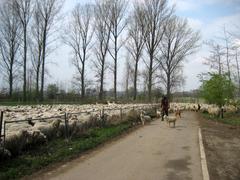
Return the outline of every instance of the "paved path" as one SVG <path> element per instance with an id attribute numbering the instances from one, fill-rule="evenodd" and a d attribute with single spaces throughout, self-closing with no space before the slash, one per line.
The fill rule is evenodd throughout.
<path id="1" fill-rule="evenodd" d="M 44 176 L 39 177 L 40 179 L 75 180 L 149 180 L 202 180 L 202 174 L 201 169 L 198 136 L 198 123 L 195 114 L 191 112 L 185 112 L 181 120 L 177 121 L 176 128 L 169 128 L 166 123 L 159 120 L 155 121 L 119 140 L 110 144 L 105 147 L 90 154 L 83 158 L 78 159 L 68 163 Z"/>

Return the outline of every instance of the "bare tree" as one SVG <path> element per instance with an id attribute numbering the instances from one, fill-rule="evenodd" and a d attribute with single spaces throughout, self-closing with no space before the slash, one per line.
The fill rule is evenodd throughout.
<path id="1" fill-rule="evenodd" d="M 236 78 L 238 89 L 238 97 L 240 97 L 240 64 L 239 55 L 239 51 L 238 47 L 235 47 L 235 61 L 236 65 L 235 63 L 236 71 Z"/>
<path id="2" fill-rule="evenodd" d="M 89 4 L 86 4 L 82 6 L 79 3 L 74 9 L 72 13 L 72 20 L 65 34 L 67 35 L 64 38 L 65 43 L 70 46 L 73 51 L 74 56 L 72 62 L 80 76 L 81 93 L 81 97 L 83 98 L 85 97 L 85 93 L 86 83 L 85 85 L 86 73 L 86 62 L 89 58 L 90 54 L 89 51 L 91 47 L 91 41 L 93 36 L 94 30 L 92 22 L 93 18 L 93 6 Z"/>
<path id="3" fill-rule="evenodd" d="M 1 71 L 6 74 L 4 74 L 7 79 L 7 81 L 9 85 L 9 96 L 12 97 L 14 78 L 15 80 L 17 69 L 18 71 L 19 63 L 17 60 L 18 56 L 17 58 L 19 47 L 21 42 L 20 35 L 21 37 L 20 23 L 15 12 L 13 8 L 13 1 L 8 1 L 3 4 L 0 8 L 0 59 L 1 59 L 0 63 L 0 67 Z"/>
<path id="4" fill-rule="evenodd" d="M 142 9 L 141 5 L 137 4 L 134 5 L 135 8 L 133 13 L 130 17 L 128 28 L 128 36 L 129 36 L 126 47 L 131 56 L 134 63 L 134 86 L 133 91 L 134 89 L 133 96 L 133 100 L 136 100 L 137 94 L 137 85 L 139 70 L 138 71 L 139 62 L 141 58 L 145 42 L 146 35 L 144 19 L 144 12 Z"/>
<path id="5" fill-rule="evenodd" d="M 129 56 L 126 57 L 125 66 L 125 70 L 124 83 L 125 93 L 128 100 L 129 97 L 129 90 L 130 78 L 131 68 L 129 60 Z"/>
<path id="6" fill-rule="evenodd" d="M 108 0 L 98 0 L 96 1 L 95 10 L 95 23 L 96 45 L 95 47 L 96 59 L 97 60 L 93 61 L 96 71 L 96 78 L 97 76 L 99 83 L 100 81 L 99 94 L 99 99 L 101 100 L 103 99 L 104 91 L 104 82 L 105 74 L 107 67 L 106 63 L 106 59 L 109 47 L 109 43 L 111 32 L 111 26 L 110 17 L 111 13 L 110 8 L 110 1 Z"/>
<path id="7" fill-rule="evenodd" d="M 233 52 L 232 55 L 233 60 L 235 60 L 234 67 L 236 72 L 235 73 L 235 77 L 238 89 L 238 97 L 240 97 L 240 66 L 239 57 L 240 41 L 240 34 L 238 33 L 239 31 L 240 26 L 239 28 L 239 26 L 235 25 L 235 31 L 237 32 L 226 32 L 225 27 L 224 28 L 225 31 L 228 36 L 227 35 L 228 39 L 227 40 L 231 39 L 231 51 Z"/>
<path id="8" fill-rule="evenodd" d="M 160 42 L 161 42 L 163 35 L 165 31 L 165 26 L 169 17 L 172 13 L 173 10 L 168 7 L 168 1 L 166 0 L 144 0 L 144 8 L 145 20 L 147 28 L 146 47 L 149 58 L 147 63 L 145 60 L 146 67 L 147 65 L 148 75 L 148 100 L 151 101 L 152 97 L 153 76 L 156 71 L 158 68 L 158 62 L 155 57 L 156 57 L 157 48 L 158 48 Z"/>
<path id="9" fill-rule="evenodd" d="M 232 48 L 231 49 L 232 44 L 231 43 L 232 39 L 231 35 L 227 32 L 225 25 L 223 28 L 223 37 L 219 38 L 222 40 L 223 40 L 223 52 L 225 56 L 227 70 L 228 78 L 231 82 L 231 68 L 232 70 L 231 65 L 231 52 L 230 52 Z"/>
<path id="10" fill-rule="evenodd" d="M 208 65 L 213 71 L 217 71 L 219 75 L 223 74 L 224 72 L 224 62 L 223 58 L 224 54 L 222 47 L 221 48 L 220 44 L 216 43 L 216 42 L 212 40 L 206 43 L 210 49 L 210 53 L 209 57 L 205 58 L 205 60 L 204 64 Z"/>
<path id="11" fill-rule="evenodd" d="M 23 101 L 26 101 L 26 95 L 27 77 L 27 46 L 28 48 L 27 42 L 28 26 L 30 21 L 32 9 L 32 0 L 14 0 L 14 7 L 19 19 L 20 19 L 21 24 L 23 31 Z"/>
<path id="12" fill-rule="evenodd" d="M 124 45 L 125 40 L 120 41 L 120 37 L 124 30 L 127 24 L 126 17 L 125 19 L 126 13 L 126 9 L 128 4 L 126 0 L 111 0 L 110 3 L 111 14 L 110 15 L 111 29 L 111 41 L 112 41 L 114 45 L 113 49 L 109 48 L 109 53 L 113 59 L 114 61 L 113 67 L 112 69 L 114 76 L 114 89 L 113 87 L 114 93 L 114 97 L 116 101 L 117 98 L 117 82 L 118 62 L 118 53 L 123 45 Z"/>
<path id="13" fill-rule="evenodd" d="M 33 13 L 33 22 L 31 28 L 31 37 L 32 37 L 30 41 L 31 45 L 30 47 L 32 64 L 35 75 L 35 97 L 38 102 L 39 100 L 39 89 L 40 77 L 42 60 L 43 42 L 43 25 L 39 10 L 38 9 L 37 7 L 36 7 Z"/>
<path id="14" fill-rule="evenodd" d="M 60 11 L 63 5 L 64 0 L 37 0 L 37 9 L 38 9 L 42 25 L 43 30 L 42 39 L 42 57 L 41 63 L 42 61 L 41 68 L 42 68 L 41 73 L 41 85 L 40 96 L 40 100 L 43 101 L 44 95 L 44 87 L 45 73 L 46 55 L 47 47 L 51 29 L 52 29 L 55 24 L 55 22 Z"/>
<path id="15" fill-rule="evenodd" d="M 198 42 L 200 38 L 199 32 L 194 32 L 189 26 L 187 20 L 182 20 L 176 16 L 172 16 L 169 20 L 163 37 L 159 47 L 160 53 L 158 58 L 160 65 L 161 70 L 162 68 L 164 81 L 167 91 L 167 97 L 170 98 L 172 88 L 180 84 L 182 79 L 180 75 L 181 70 L 183 65 L 183 63 L 187 56 L 193 54 L 198 46 Z"/>

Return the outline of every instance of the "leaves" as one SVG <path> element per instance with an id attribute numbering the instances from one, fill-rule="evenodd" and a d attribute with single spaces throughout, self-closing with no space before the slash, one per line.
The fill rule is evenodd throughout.
<path id="1" fill-rule="evenodd" d="M 234 97 L 234 93 L 235 87 L 233 83 L 229 80 L 228 79 L 227 74 L 222 75 L 216 74 L 210 74 L 210 79 L 208 80 L 204 80 L 201 89 L 201 94 L 203 98 L 207 101 L 212 104 L 216 104 L 220 107 L 221 107 L 228 101 L 232 98 Z"/>

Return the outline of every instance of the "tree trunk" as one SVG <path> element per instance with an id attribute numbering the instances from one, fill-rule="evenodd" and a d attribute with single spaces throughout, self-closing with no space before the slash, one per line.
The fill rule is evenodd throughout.
<path id="1" fill-rule="evenodd" d="M 238 95 L 240 98 L 240 68 L 238 60 L 238 53 L 236 49 L 236 64 L 237 70 L 238 84 Z"/>
<path id="2" fill-rule="evenodd" d="M 136 100 L 137 98 L 137 82 L 138 68 L 138 56 L 137 59 L 135 63 L 134 78 L 134 95 L 133 100 Z"/>
<path id="3" fill-rule="evenodd" d="M 39 98 L 39 74 L 40 68 L 38 65 L 36 73 L 36 97 L 35 97 L 38 102 Z"/>
<path id="4" fill-rule="evenodd" d="M 167 76 L 167 97 L 169 101 L 171 97 L 171 80 L 170 76 L 171 78 L 170 73 L 168 73 Z"/>
<path id="5" fill-rule="evenodd" d="M 167 78 L 167 97 L 169 101 L 171 97 L 171 87 L 170 82 L 171 84 L 170 79 L 170 75 L 168 75 Z"/>
<path id="6" fill-rule="evenodd" d="M 83 62 L 82 65 L 82 69 L 81 82 L 81 87 L 82 85 L 81 90 L 81 98 L 84 99 L 85 95 L 85 81 L 84 77 L 85 71 L 85 62 Z"/>
<path id="7" fill-rule="evenodd" d="M 105 63 L 102 63 L 101 75 L 99 76 L 101 76 L 100 79 L 100 89 L 99 96 L 99 100 L 103 100 L 103 90 L 104 76 L 104 69 Z"/>
<path id="8" fill-rule="evenodd" d="M 38 50 L 39 48 L 38 54 L 39 52 L 38 57 L 38 62 L 36 72 L 36 91 L 35 98 L 38 103 L 39 101 L 39 79 L 40 73 L 41 59 L 41 51 L 42 53 L 41 48 L 39 45 L 39 47 Z"/>
<path id="9" fill-rule="evenodd" d="M 41 103 L 44 99 L 44 86 L 45 70 L 45 66 L 46 50 L 46 36 L 47 30 L 47 26 L 45 23 L 45 26 L 43 38 L 43 46 L 42 61 L 42 69 L 41 82 L 41 86 L 40 99 Z"/>
<path id="10" fill-rule="evenodd" d="M 149 70 L 148 85 L 148 101 L 151 102 L 152 100 L 152 82 L 153 68 L 153 53 L 150 53 L 150 63 Z"/>
<path id="11" fill-rule="evenodd" d="M 103 90 L 104 76 L 105 61 L 105 56 L 103 55 L 102 67 L 101 68 L 100 83 L 100 89 L 99 96 L 99 100 L 103 100 Z"/>
<path id="12" fill-rule="evenodd" d="M 10 71 L 9 74 L 10 72 L 9 77 L 9 97 L 12 98 L 12 94 L 13 84 L 13 76 L 12 67 L 11 67 Z"/>
<path id="13" fill-rule="evenodd" d="M 10 65 L 9 78 L 9 94 L 10 98 L 12 98 L 13 84 L 13 68 L 15 56 L 14 53 L 14 49 L 12 45 L 10 53 L 10 59 L 11 57 L 10 61 Z M 13 45 L 13 41 L 11 44 Z"/>
<path id="14" fill-rule="evenodd" d="M 26 87 L 27 79 L 26 75 L 27 63 L 27 28 L 25 25 L 24 30 L 24 53 L 23 62 L 24 60 L 23 64 L 23 68 L 24 70 L 23 74 L 24 78 L 23 76 L 23 100 L 25 103 L 27 99 L 26 95 L 27 97 L 26 92 Z"/>
<path id="15" fill-rule="evenodd" d="M 115 52 L 113 53 L 115 53 L 114 57 L 115 55 L 114 62 L 114 99 L 117 100 L 117 62 L 118 58 L 117 55 L 118 57 L 117 42 L 118 39 L 115 35 Z"/>

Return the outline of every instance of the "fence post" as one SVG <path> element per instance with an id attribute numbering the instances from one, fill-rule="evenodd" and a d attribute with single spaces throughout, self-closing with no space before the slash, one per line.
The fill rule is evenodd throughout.
<path id="1" fill-rule="evenodd" d="M 4 128 L 3 141 L 3 151 L 5 151 L 5 146 L 6 132 L 6 122 L 4 120 Z"/>
<path id="2" fill-rule="evenodd" d="M 120 119 L 122 123 L 122 108 L 120 108 Z"/>
<path id="3" fill-rule="evenodd" d="M 68 139 L 69 137 L 68 124 L 67 114 L 66 112 L 64 116 L 65 122 L 65 138 Z"/>
<path id="4" fill-rule="evenodd" d="M 0 120 L 0 143 L 2 140 L 2 129 L 3 115 L 3 111 L 1 111 Z"/>

